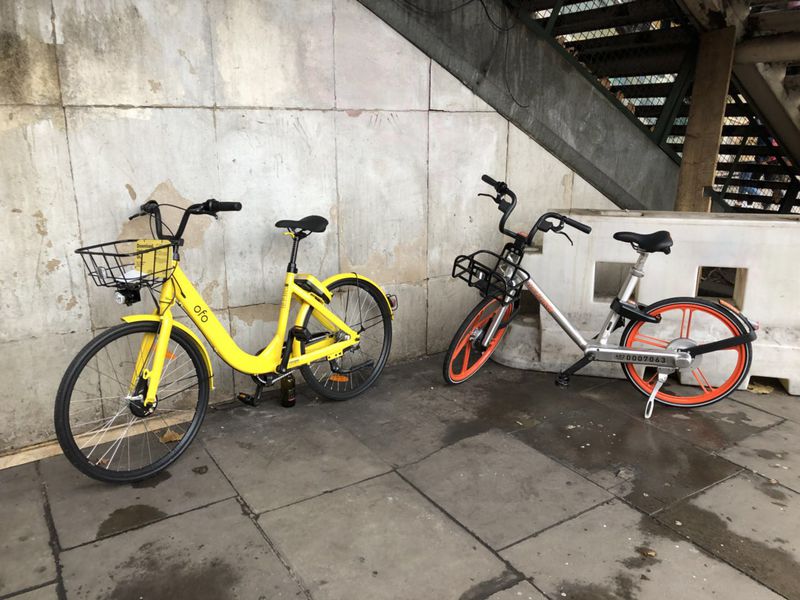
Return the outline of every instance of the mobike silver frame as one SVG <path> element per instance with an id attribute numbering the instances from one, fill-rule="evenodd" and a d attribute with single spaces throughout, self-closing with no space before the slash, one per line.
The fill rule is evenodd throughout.
<path id="1" fill-rule="evenodd" d="M 689 367 L 693 360 L 689 353 L 679 350 L 655 349 L 633 349 L 621 346 L 608 344 L 609 337 L 616 327 L 621 316 L 611 309 L 599 333 L 595 336 L 596 342 L 588 342 L 531 277 L 523 282 L 525 286 L 577 346 L 584 352 L 584 356 L 590 360 L 594 361 L 651 365 L 666 369 L 679 369 Z M 620 302 L 628 302 L 644 274 L 643 268 L 648 256 L 646 252 L 637 250 L 639 257 L 630 270 L 627 278 L 620 290 L 618 297 Z M 505 304 L 493 319 L 483 338 L 484 342 L 491 340 L 510 305 Z"/>

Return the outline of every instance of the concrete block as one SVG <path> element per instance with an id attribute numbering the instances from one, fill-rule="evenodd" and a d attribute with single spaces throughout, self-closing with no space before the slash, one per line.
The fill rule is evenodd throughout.
<path id="1" fill-rule="evenodd" d="M 251 520 L 242 513 L 240 505 L 234 500 L 228 500 L 157 523 L 122 536 L 118 536 L 62 553 L 63 575 L 68 597 L 158 598 L 163 597 L 222 598 L 234 594 L 241 598 L 295 598 L 304 594 Z"/>
<path id="2" fill-rule="evenodd" d="M 384 292 L 397 295 L 399 306 L 392 322 L 392 349 L 388 361 L 393 362 L 426 355 L 427 287 L 423 281 L 419 283 L 397 284 L 391 284 L 383 286 Z"/>
<path id="3" fill-rule="evenodd" d="M 5 375 L 6 397 L 3 407 L 3 417 L 0 421 L 0 452 L 54 438 L 53 409 L 56 390 L 69 363 L 80 348 L 84 346 L 92 336 L 88 333 L 73 333 L 69 334 L 55 334 L 0 344 L 0 351 L 5 358 L 4 371 Z"/>
<path id="4" fill-rule="evenodd" d="M 451 273 L 453 261 L 458 254 L 470 253 L 481 248 L 488 248 L 495 251 L 501 247 L 498 226 L 501 214 L 491 200 L 476 195 L 488 187 L 479 178 L 485 173 L 499 180 L 505 178 L 508 122 L 495 113 L 431 113 L 429 131 L 429 175 L 428 266 L 429 278 Z"/>
<path id="5" fill-rule="evenodd" d="M 516 126 L 509 124 L 508 149 L 508 169 L 507 182 L 509 186 L 518 196 L 518 204 L 507 224 L 512 231 L 529 231 L 539 216 L 549 210 L 564 211 L 570 207 L 573 190 L 573 173 L 568 167 Z"/>
<path id="6" fill-rule="evenodd" d="M 90 326 L 86 284 L 82 271 L 82 260 L 72 252 L 80 246 L 78 216 L 74 199 L 63 113 L 58 109 L 26 107 L 1 107 L 0 112 L 0 144 L 4 149 L 4 158 L 0 163 L 0 192 L 5 214 L 0 225 L 0 233 L 6 242 L 0 265 L 0 277 L 4 283 L 0 291 L 0 302 L 5 318 L 0 337 L 1 342 L 26 339 L 30 336 L 88 330 Z"/>
<path id="7" fill-rule="evenodd" d="M 154 477 L 135 484 L 111 486 L 84 476 L 61 456 L 48 459 L 41 463 L 42 476 L 45 481 L 54 522 L 61 546 L 69 548 L 119 533 L 227 498 L 234 497 L 236 493 L 199 442 L 195 441 L 178 461 Z"/>
<path id="8" fill-rule="evenodd" d="M 800 495 L 753 474 L 740 474 L 659 514 L 657 518 L 667 526 L 677 528 L 683 535 L 690 536 L 694 543 L 788 598 L 797 597 L 800 591 L 796 568 L 800 555 L 796 542 L 800 537 L 800 525 L 795 517 L 800 507 Z"/>
<path id="9" fill-rule="evenodd" d="M 56 32 L 59 53 L 61 84 L 64 103 L 68 105 L 133 105 L 211 106 L 214 100 L 209 19 L 205 4 L 175 1 L 157 2 L 150 0 L 133 0 L 124 4 L 105 0 L 57 0 L 54 4 Z"/>
<path id="10" fill-rule="evenodd" d="M 119 239 L 151 237 L 147 217 L 129 221 L 128 217 L 149 199 L 184 207 L 216 196 L 219 186 L 217 175 L 214 131 L 211 111 L 199 109 L 97 109 L 75 108 L 67 111 L 74 178 L 83 241 L 86 245 Z M 224 261 L 219 259 L 223 254 L 223 224 L 232 213 L 224 213 L 219 221 L 203 216 L 192 217 L 185 233 L 185 244 L 181 253 L 181 266 L 208 303 L 216 309 L 228 304 Z M 116 324 L 120 314 L 131 312 L 109 302 L 109 290 L 90 285 L 93 326 L 102 327 Z M 176 209 L 165 208 L 162 215 L 168 225 L 176 228 L 182 213 Z M 191 160 L 185 160 L 188 147 L 194 149 Z M 142 305 L 138 305 L 134 312 L 142 312 Z"/>
<path id="11" fill-rule="evenodd" d="M 334 0 L 335 27 L 334 34 L 336 106 L 341 109 L 426 110 L 429 104 L 429 71 L 430 59 L 379 18 L 355 0 Z"/>
<path id="12" fill-rule="evenodd" d="M 634 597 L 645 600 L 684 596 L 689 589 L 692 598 L 707 599 L 729 596 L 768 600 L 778 599 L 777 595 L 725 563 L 705 555 L 691 543 L 662 527 L 645 519 L 641 514 L 618 501 L 594 509 L 508 549 L 501 554 L 527 576 L 536 581 L 537 587 L 550 597 L 598 598 Z"/>
<path id="13" fill-rule="evenodd" d="M 58 104 L 60 99 L 59 83 L 51 17 L 51 6 L 49 0 L 36 0 L 24 3 L 6 0 L 0 4 L 0 34 L 3 40 L 3 52 L 0 58 L 0 104 Z"/>
<path id="14" fill-rule="evenodd" d="M 55 559 L 50 548 L 50 534 L 45 516 L 44 499 L 40 480 L 37 474 L 35 465 L 30 464 L 0 471 L 0 500 L 4 509 L 0 512 L 0 529 L 3 533 L 0 539 L 0 550 L 4 559 L 0 562 L 0 594 L 6 595 L 54 580 L 56 573 Z"/>
<path id="15" fill-rule="evenodd" d="M 333 16 L 331 2 L 316 2 L 302 3 L 273 0 L 258 2 L 254 0 L 228 0 L 209 4 L 214 52 L 216 100 L 220 106 L 247 106 L 327 109 L 334 107 Z"/>
<path id="16" fill-rule="evenodd" d="M 225 249 L 228 272 L 229 306 L 280 302 L 286 267 L 291 253 L 291 240 L 273 226 L 277 220 L 296 219 L 315 214 L 325 217 L 330 223 L 325 233 L 315 233 L 300 243 L 297 263 L 300 272 L 311 272 L 322 280 L 338 271 L 338 216 L 336 210 L 334 119 L 332 112 L 300 111 L 222 110 L 217 113 L 217 125 L 221 186 L 228 201 L 240 201 L 244 205 L 241 212 L 225 214 L 222 220 L 226 234 Z"/>
<path id="17" fill-rule="evenodd" d="M 248 408 L 242 407 L 225 413 L 225 419 L 209 419 L 203 435 L 204 443 L 213 457 L 254 512 L 259 513 L 297 502 L 387 472 L 390 468 L 362 444 L 355 437 L 322 413 L 318 406 L 269 415 L 260 409 L 256 412 Z"/>
<path id="18" fill-rule="evenodd" d="M 636 257 L 629 246 L 612 240 L 614 232 L 625 230 L 644 232 L 669 230 L 674 241 L 671 254 L 654 253 L 649 257 L 635 297 L 646 305 L 665 298 L 697 295 L 697 274 L 702 266 L 740 268 L 742 275 L 734 293 L 738 307 L 751 319 L 760 321 L 759 337 L 753 342 L 754 358 L 751 373 L 785 380 L 790 392 L 800 386 L 797 374 L 800 370 L 800 337 L 796 312 L 791 308 L 800 291 L 797 278 L 782 276 L 786 269 L 774 268 L 785 259 L 786 248 L 794 244 L 797 216 L 766 219 L 736 215 L 714 216 L 712 225 L 707 214 L 675 213 L 648 213 L 574 209 L 572 216 L 594 228 L 589 236 L 576 231 L 572 236 L 575 244 L 572 248 L 563 239 L 550 235 L 544 237 L 541 251 L 528 252 L 522 263 L 554 303 L 588 340 L 596 334 L 610 310 L 605 291 L 597 297 L 595 281 L 600 271 L 598 263 L 632 263 Z M 578 358 L 575 346 L 554 322 L 540 309 L 541 354 L 534 369 L 557 370 Z M 735 355 L 721 352 L 703 356 L 703 373 L 713 385 L 718 384 L 732 372 Z M 729 330 L 712 317 L 699 316 L 692 320 L 692 339 L 700 343 L 730 336 Z M 678 317 L 662 320 L 653 336 L 672 339 L 678 336 Z M 617 365 L 594 363 L 585 370 L 586 374 L 619 377 L 621 373 Z M 696 385 L 692 373 L 681 373 L 681 384 Z M 505 364 L 515 363 L 504 347 L 501 357 Z M 528 348 L 519 348 L 529 357 Z"/>
<path id="19" fill-rule="evenodd" d="M 338 194 L 340 199 L 339 224 L 340 262 L 342 271 L 355 271 L 385 283 L 404 283 L 424 280 L 427 275 L 427 147 L 428 115 L 423 112 L 398 112 L 348 111 L 336 113 Z"/>
<path id="20" fill-rule="evenodd" d="M 427 352 L 431 354 L 447 350 L 459 326 L 482 298 L 474 288 L 470 288 L 464 281 L 447 276 L 432 278 L 428 280 L 427 325 Z"/>
<path id="21" fill-rule="evenodd" d="M 507 575 L 503 564 L 464 530 L 444 515 L 394 473 L 260 516 L 259 522 L 282 555 L 292 564 L 315 598 L 322 600 L 337 598 L 362 598 L 399 600 L 425 598 L 449 599 L 477 597 L 480 588 Z"/>
<path id="22" fill-rule="evenodd" d="M 503 548 L 611 498 L 610 494 L 547 457 L 501 432 L 493 431 L 463 440 L 438 452 L 420 462 L 403 469 L 403 473 L 414 485 L 466 527 L 495 549 Z M 560 493 L 565 489 L 570 490 L 568 497 Z"/>
<path id="23" fill-rule="evenodd" d="M 465 85 L 436 62 L 431 60 L 430 81 L 430 110 L 449 112 L 494 112 L 493 108 L 476 95 Z"/>

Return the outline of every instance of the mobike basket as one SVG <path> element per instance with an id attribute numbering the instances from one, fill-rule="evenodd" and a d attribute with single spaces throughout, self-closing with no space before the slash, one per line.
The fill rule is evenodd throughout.
<path id="1" fill-rule="evenodd" d="M 502 255 L 486 250 L 480 250 L 470 255 L 461 255 L 456 258 L 453 267 L 452 276 L 466 281 L 469 286 L 478 289 L 483 296 L 493 298 L 504 304 L 508 304 L 517 298 L 525 281 L 529 278 L 529 274 L 511 259 L 518 257 L 507 252 Z"/>

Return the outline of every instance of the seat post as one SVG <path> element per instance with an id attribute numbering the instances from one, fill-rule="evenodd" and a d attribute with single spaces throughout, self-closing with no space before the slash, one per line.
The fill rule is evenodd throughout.
<path id="1" fill-rule="evenodd" d="M 287 267 L 287 272 L 297 273 L 296 259 L 297 255 L 298 247 L 300 239 L 296 235 L 292 235 L 293 242 L 291 256 L 290 261 Z"/>
<path id="2" fill-rule="evenodd" d="M 634 265 L 631 266 L 628 277 L 620 290 L 618 297 L 621 302 L 626 302 L 630 298 L 634 291 L 638 282 L 644 275 L 644 265 L 648 257 L 648 253 L 641 250 L 637 250 L 639 257 Z"/>

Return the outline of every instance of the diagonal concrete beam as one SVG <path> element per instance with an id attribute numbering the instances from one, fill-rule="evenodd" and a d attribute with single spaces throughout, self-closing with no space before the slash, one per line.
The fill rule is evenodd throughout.
<path id="1" fill-rule="evenodd" d="M 786 33 L 782 34 L 760 36 L 742 41 L 737 46 L 734 61 L 738 64 L 771 63 L 783 63 L 800 61 L 800 33 Z"/>

